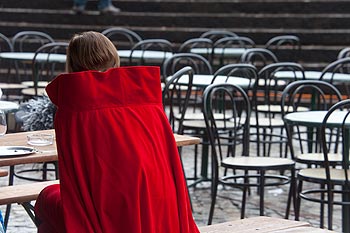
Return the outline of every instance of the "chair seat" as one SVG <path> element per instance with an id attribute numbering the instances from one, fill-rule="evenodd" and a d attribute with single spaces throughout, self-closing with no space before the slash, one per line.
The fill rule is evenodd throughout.
<path id="1" fill-rule="evenodd" d="M 304 153 L 296 155 L 295 159 L 297 162 L 314 164 L 323 163 L 324 161 L 324 154 L 322 153 Z M 339 164 L 342 160 L 342 155 L 340 154 L 333 154 L 329 153 L 328 156 L 328 160 L 331 162 L 339 162 Z"/>
<path id="2" fill-rule="evenodd" d="M 30 96 L 35 96 L 35 89 L 33 88 L 26 88 L 21 91 L 23 95 Z M 46 88 L 38 88 L 37 91 L 37 95 L 40 96 L 47 95 L 45 89 Z"/>
<path id="3" fill-rule="evenodd" d="M 202 112 L 198 112 L 196 113 L 186 113 L 185 116 L 185 120 L 204 120 L 204 116 Z M 224 119 L 224 115 L 219 113 L 215 113 L 214 115 L 216 119 Z M 180 119 L 180 114 L 178 114 L 174 117 L 177 119 Z"/>
<path id="4" fill-rule="evenodd" d="M 326 172 L 324 168 L 306 168 L 308 169 L 303 169 L 299 171 L 298 176 L 298 178 L 302 178 L 305 180 L 310 180 L 317 181 L 321 183 L 322 183 L 326 182 L 327 178 L 326 177 Z M 332 183 L 341 185 L 346 180 L 344 172 L 342 169 L 330 169 L 330 174 Z M 348 176 L 350 176 L 350 170 L 347 171 Z"/>
<path id="5" fill-rule="evenodd" d="M 186 120 L 183 122 L 183 126 L 187 128 L 197 128 L 199 129 L 206 128 L 205 122 L 204 119 L 202 120 Z M 235 125 L 234 122 L 230 121 L 218 121 L 216 127 L 219 129 L 228 128 L 226 129 L 234 128 Z"/>
<path id="6" fill-rule="evenodd" d="M 261 112 L 266 112 L 281 113 L 281 105 L 258 105 L 257 108 L 258 111 Z M 299 106 L 297 110 L 300 111 L 309 111 L 310 109 L 306 107 Z M 291 106 L 284 106 L 284 110 L 287 114 L 288 112 L 288 111 L 292 110 Z"/>
<path id="7" fill-rule="evenodd" d="M 21 84 L 26 86 L 27 87 L 34 87 L 34 82 L 32 81 L 25 81 L 21 82 Z M 48 82 L 46 81 L 39 81 L 37 85 L 38 85 L 38 87 L 46 88 L 45 87 L 47 86 Z"/>
<path id="8" fill-rule="evenodd" d="M 244 156 L 240 157 L 229 157 L 222 160 L 222 165 L 226 167 L 231 167 L 244 169 L 245 168 L 249 169 L 266 170 L 272 170 L 284 168 L 294 166 L 295 162 L 293 160 L 284 158 L 261 157 L 253 157 L 249 156 L 245 157 Z"/>
<path id="9" fill-rule="evenodd" d="M 259 117 L 259 127 L 271 127 L 269 126 L 278 127 L 283 127 L 284 125 L 284 121 L 280 118 L 274 118 L 270 119 L 265 117 Z M 255 117 L 251 117 L 250 120 L 250 125 L 253 127 L 257 127 L 257 122 Z"/>

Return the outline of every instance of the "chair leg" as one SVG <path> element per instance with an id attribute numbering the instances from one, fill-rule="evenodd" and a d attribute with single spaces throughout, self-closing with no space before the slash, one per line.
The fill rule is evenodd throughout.
<path id="1" fill-rule="evenodd" d="M 265 180 L 265 171 L 261 170 L 260 173 L 259 185 L 260 201 L 260 216 L 264 216 L 264 196 Z"/>
<path id="2" fill-rule="evenodd" d="M 321 192 L 321 196 L 320 209 L 320 228 L 324 228 L 324 207 L 325 203 L 324 205 L 325 196 L 324 192 Z M 321 184 L 321 189 L 324 189 L 325 185 L 323 184 Z"/>
<path id="3" fill-rule="evenodd" d="M 217 193 L 218 179 L 216 176 L 214 181 L 214 178 L 212 182 L 211 193 L 211 204 L 210 208 L 208 221 L 208 225 L 211 225 L 212 224 L 212 220 L 214 212 L 216 200 Z"/>
<path id="4" fill-rule="evenodd" d="M 332 230 L 333 218 L 333 201 L 334 197 L 332 191 L 331 193 L 330 189 L 329 187 L 327 192 L 328 198 L 328 230 Z"/>
<path id="5" fill-rule="evenodd" d="M 248 176 L 248 171 L 245 171 L 244 185 L 243 190 L 242 197 L 241 214 L 241 219 L 244 219 L 245 215 L 246 200 L 247 194 L 250 189 L 249 188 L 249 179 L 247 178 Z"/>
<path id="6" fill-rule="evenodd" d="M 300 179 L 298 186 L 296 202 L 295 218 L 296 221 L 299 221 L 300 207 L 301 201 L 300 194 L 302 189 L 302 185 L 303 185 L 301 180 Z"/>
<path id="7" fill-rule="evenodd" d="M 289 217 L 291 203 L 293 200 L 293 205 L 294 211 L 295 213 L 295 192 L 295 169 L 291 169 L 291 175 L 290 186 L 288 195 L 287 206 L 285 215 L 285 219 L 288 219 Z"/>

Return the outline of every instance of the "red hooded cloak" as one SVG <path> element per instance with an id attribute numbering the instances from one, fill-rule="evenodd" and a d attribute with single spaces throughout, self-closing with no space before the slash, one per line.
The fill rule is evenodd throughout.
<path id="1" fill-rule="evenodd" d="M 91 71 L 72 73 L 59 75 L 47 86 L 46 90 L 51 100 L 58 108 L 55 118 L 56 141 L 59 159 L 60 185 L 46 189 L 41 193 L 37 202 L 36 211 L 39 217 L 45 215 L 39 206 L 45 206 L 46 196 L 53 195 L 52 189 L 61 189 L 55 194 L 57 199 L 52 207 L 58 209 L 58 213 L 62 214 L 66 231 L 79 233 L 83 232 L 106 233 L 110 232 L 133 233 L 186 233 L 199 232 L 192 216 L 189 199 L 179 156 L 171 128 L 163 111 L 159 67 L 123 67 L 111 69 L 105 72 Z"/>

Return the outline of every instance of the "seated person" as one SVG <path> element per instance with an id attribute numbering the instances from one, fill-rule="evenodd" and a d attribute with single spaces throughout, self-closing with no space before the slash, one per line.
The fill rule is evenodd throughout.
<path id="1" fill-rule="evenodd" d="M 119 59 L 116 48 L 105 36 L 96 32 L 85 32 L 72 38 L 67 53 L 67 74 L 62 74 L 57 77 L 47 86 L 46 90 L 51 100 L 57 107 L 55 122 L 56 141 L 59 160 L 60 184 L 47 187 L 40 193 L 35 206 L 35 211 L 39 233 L 89 232 L 94 233 L 120 232 L 124 233 L 186 233 L 199 232 L 193 219 L 186 185 L 174 137 L 167 119 L 163 111 L 161 95 L 160 74 L 159 67 L 119 67 Z"/>

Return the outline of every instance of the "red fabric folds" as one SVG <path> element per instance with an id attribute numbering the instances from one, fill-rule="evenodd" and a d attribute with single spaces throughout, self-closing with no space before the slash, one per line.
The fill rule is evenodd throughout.
<path id="1" fill-rule="evenodd" d="M 152 233 L 176 232 L 186 233 L 199 232 L 192 216 L 187 190 L 175 141 L 167 119 L 163 111 L 161 95 L 159 67 L 121 67 L 102 72 L 93 71 L 64 74 L 57 77 L 47 86 L 46 90 L 51 100 L 58 108 L 55 119 L 56 140 L 59 158 L 61 204 L 63 211 L 66 232 L 103 232 Z M 41 198 L 39 202 L 45 202 L 45 198 Z"/>

